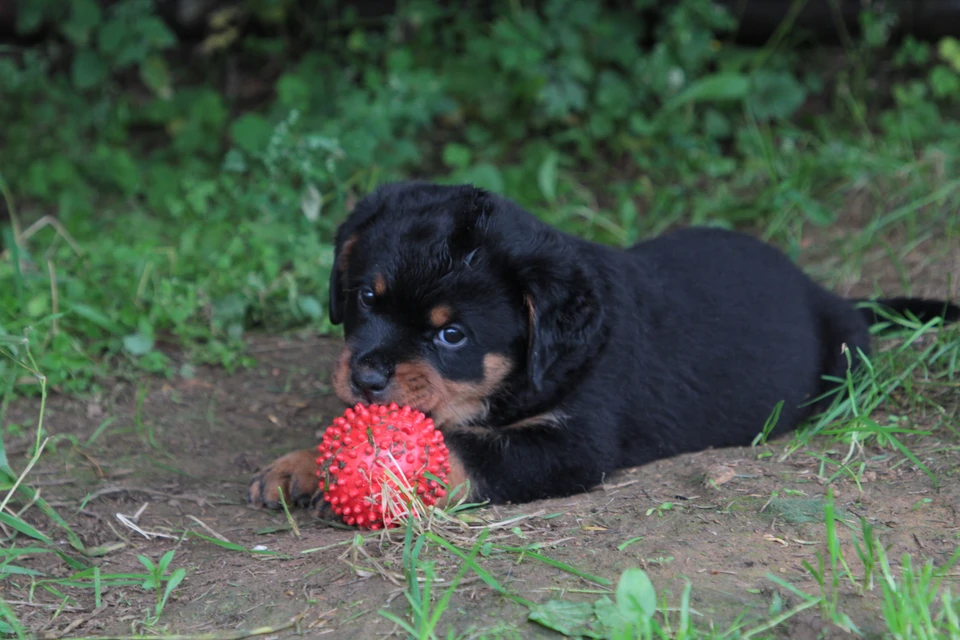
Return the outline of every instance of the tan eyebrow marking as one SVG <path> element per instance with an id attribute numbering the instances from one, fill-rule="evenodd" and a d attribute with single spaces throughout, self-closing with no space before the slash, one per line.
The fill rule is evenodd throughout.
<path id="1" fill-rule="evenodd" d="M 442 304 L 434 307 L 430 312 L 430 321 L 433 327 L 438 329 L 449 323 L 453 317 L 452 309 L 448 305 Z"/>

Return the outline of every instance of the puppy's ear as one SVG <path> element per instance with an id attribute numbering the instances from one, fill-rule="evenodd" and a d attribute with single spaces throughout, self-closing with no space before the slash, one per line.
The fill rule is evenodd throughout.
<path id="1" fill-rule="evenodd" d="M 382 186 L 358 202 L 353 211 L 337 230 L 334 252 L 334 262 L 330 273 L 328 310 L 331 323 L 337 325 L 343 321 L 346 303 L 345 278 L 352 249 L 364 227 L 388 207 L 388 202 L 409 185 L 399 183 Z"/>
<path id="2" fill-rule="evenodd" d="M 561 376 L 573 371 L 595 352 L 597 340 L 601 338 L 604 316 L 597 279 L 592 277 L 579 266 L 569 262 L 551 260 L 527 271 L 524 277 L 525 283 L 524 301 L 528 315 L 529 326 L 527 368 L 528 381 L 536 391 L 542 390 L 545 377 L 553 369 Z"/>
<path id="3" fill-rule="evenodd" d="M 337 325 L 343 321 L 346 299 L 346 293 L 343 283 L 351 248 L 357 238 L 356 232 L 341 239 L 339 232 L 335 246 L 334 261 L 331 271 L 329 283 L 329 300 L 328 305 L 329 317 L 332 324 Z"/>

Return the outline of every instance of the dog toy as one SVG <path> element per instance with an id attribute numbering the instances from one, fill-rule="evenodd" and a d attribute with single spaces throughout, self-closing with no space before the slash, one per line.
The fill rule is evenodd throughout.
<path id="1" fill-rule="evenodd" d="M 427 506 L 432 506 L 447 493 L 434 477 L 445 483 L 450 470 L 448 450 L 440 431 L 436 429 L 431 418 L 409 407 L 358 404 L 333 421 L 324 434 L 318 448 L 318 469 L 319 485 L 325 499 L 346 524 L 374 530 L 394 526 L 398 518 L 406 514 L 416 514 L 418 509 L 412 503 L 415 495 Z"/>

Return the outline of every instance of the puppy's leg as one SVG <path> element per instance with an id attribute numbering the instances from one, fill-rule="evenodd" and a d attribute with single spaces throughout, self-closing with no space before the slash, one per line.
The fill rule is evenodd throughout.
<path id="1" fill-rule="evenodd" d="M 306 449 L 287 454 L 276 460 L 253 478 L 249 486 L 247 502 L 251 507 L 276 509 L 280 508 L 280 491 L 287 504 L 304 507 L 312 504 L 318 495 L 322 502 L 322 495 L 319 490 L 317 474 L 317 449 Z"/>
<path id="2" fill-rule="evenodd" d="M 563 496 L 587 491 L 601 482 L 605 472 L 611 471 L 617 459 L 616 454 L 607 447 L 601 449 L 598 443 L 586 438 L 578 438 L 565 428 L 554 423 L 543 424 L 537 421 L 525 421 L 510 429 L 502 429 L 491 435 L 477 435 L 454 430 L 446 438 L 447 446 L 462 465 L 464 478 L 469 478 L 471 484 L 470 501 L 488 500 L 493 504 L 509 502 L 519 503 L 551 497 Z M 451 461 L 451 476 L 455 467 Z"/>
<path id="3" fill-rule="evenodd" d="M 475 480 L 471 478 L 461 457 L 452 447 L 448 447 L 449 455 L 450 472 L 446 477 L 447 492 L 445 496 L 437 502 L 437 507 L 444 509 L 462 501 L 471 502 L 475 500 L 477 495 L 477 486 Z"/>

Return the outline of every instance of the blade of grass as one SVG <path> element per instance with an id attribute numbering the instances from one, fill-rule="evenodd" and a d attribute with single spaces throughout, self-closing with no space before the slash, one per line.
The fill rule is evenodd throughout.
<path id="1" fill-rule="evenodd" d="M 480 579 L 500 594 L 517 603 L 530 608 L 535 607 L 535 603 L 512 593 L 501 585 L 492 575 L 472 560 L 462 551 L 442 538 L 432 532 L 427 532 L 426 535 L 430 540 L 441 546 L 449 552 L 464 560 Z"/>
<path id="2" fill-rule="evenodd" d="M 530 557 L 540 562 L 594 583 L 606 586 L 612 585 L 612 581 L 608 579 L 585 572 L 570 565 L 541 554 L 528 548 L 507 546 L 503 545 L 493 545 L 494 548 L 505 552 L 522 554 L 525 557 Z"/>

